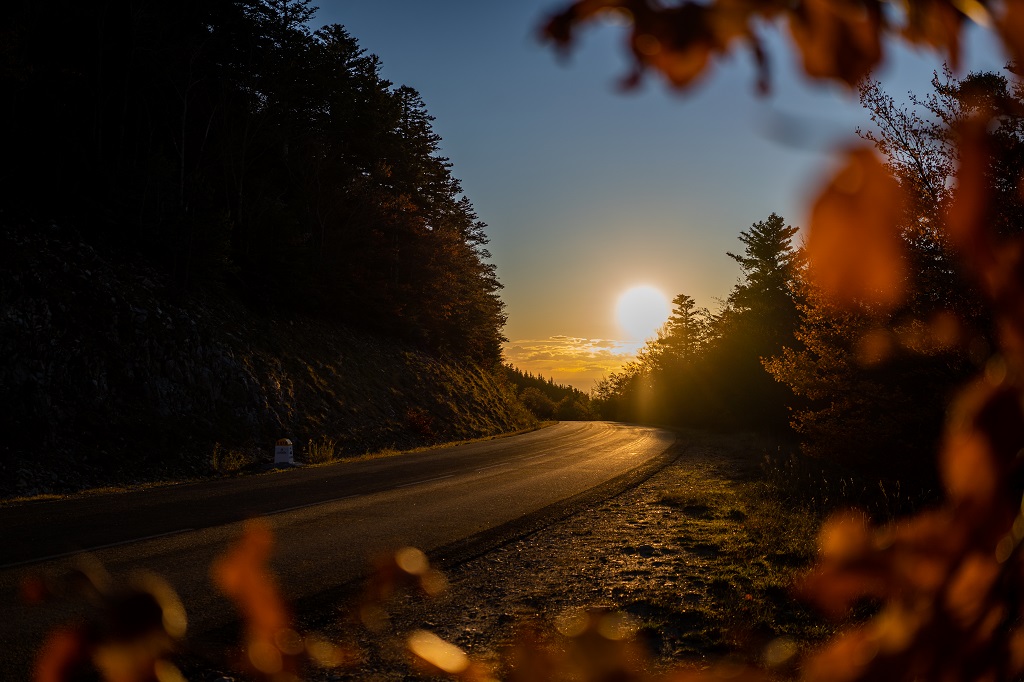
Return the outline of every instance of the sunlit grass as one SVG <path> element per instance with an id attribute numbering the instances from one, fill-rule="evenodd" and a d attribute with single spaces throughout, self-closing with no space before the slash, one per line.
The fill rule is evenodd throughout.
<path id="1" fill-rule="evenodd" d="M 661 492 L 658 502 L 680 518 L 685 530 L 674 541 L 685 554 L 685 576 L 680 597 L 687 608 L 649 626 L 655 634 L 662 628 L 684 629 L 682 653 L 701 658 L 713 651 L 731 652 L 757 658 L 770 643 L 784 638 L 806 648 L 827 636 L 834 630 L 789 595 L 794 576 L 813 562 L 821 516 L 801 507 L 782 505 L 772 484 L 758 477 L 752 467 L 764 451 L 763 446 L 731 448 L 721 439 L 712 437 L 711 452 L 720 451 L 724 457 L 717 465 L 705 455 L 691 467 L 682 467 L 676 481 Z"/>
<path id="2" fill-rule="evenodd" d="M 819 518 L 803 508 L 778 503 L 759 465 L 771 445 L 755 437 L 693 433 L 682 435 L 691 445 L 678 461 L 639 486 L 598 504 L 573 517 L 458 567 L 450 578 L 451 592 L 435 600 L 404 599 L 390 605 L 391 627 L 397 632 L 414 631 L 428 621 L 437 634 L 468 652 L 473 659 L 493 666 L 501 680 L 511 664 L 505 653 L 528 637 L 539 656 L 557 658 L 588 644 L 569 626 L 584 617 L 597 618 L 600 613 L 619 614 L 635 635 L 646 671 L 655 674 L 681 665 L 703 667 L 724 656 L 737 662 L 759 665 L 768 658 L 788 661 L 831 635 L 835 628 L 792 597 L 789 586 L 812 563 Z M 363 645 L 374 662 L 359 671 L 400 670 L 403 662 L 388 650 L 386 642 L 342 626 L 331 636 Z"/>

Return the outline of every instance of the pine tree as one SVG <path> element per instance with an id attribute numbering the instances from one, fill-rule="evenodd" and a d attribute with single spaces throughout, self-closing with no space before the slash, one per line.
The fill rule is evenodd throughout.
<path id="1" fill-rule="evenodd" d="M 728 256 L 739 263 L 744 279 L 735 286 L 728 299 L 732 317 L 741 319 L 744 326 L 758 335 L 766 352 L 773 351 L 792 338 L 792 330 L 798 320 L 791 286 L 799 268 L 800 255 L 791 243 L 799 228 L 786 225 L 782 217 L 773 212 L 767 219 L 753 224 L 750 230 L 741 232 L 738 239 L 746 246 L 742 254 L 727 252 Z"/>
<path id="2" fill-rule="evenodd" d="M 672 300 L 673 307 L 672 312 L 656 342 L 659 353 L 659 361 L 662 365 L 671 366 L 696 359 L 707 339 L 710 323 L 710 315 L 706 308 L 698 308 L 694 299 L 686 294 L 678 294 Z"/>

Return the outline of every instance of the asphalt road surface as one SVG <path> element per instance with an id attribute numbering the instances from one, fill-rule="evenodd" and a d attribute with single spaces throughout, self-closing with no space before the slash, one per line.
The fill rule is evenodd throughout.
<path id="1" fill-rule="evenodd" d="M 245 519 L 263 516 L 274 532 L 276 542 L 272 566 L 287 599 L 306 604 L 365 573 L 368 558 L 379 551 L 410 545 L 431 553 L 502 528 L 642 468 L 651 466 L 675 442 L 675 435 L 664 430 L 604 422 L 569 422 L 521 435 L 392 457 L 289 470 L 262 475 L 52 501 L 31 502 L 0 507 L 0 658 L 4 659 L 0 679 L 21 679 L 44 632 L 68 618 L 68 604 L 24 605 L 19 597 L 19 587 L 28 575 L 61 575 L 87 556 L 100 562 L 115 578 L 139 570 L 155 571 L 169 581 L 185 603 L 192 635 L 225 625 L 234 617 L 233 609 L 210 585 L 208 567 L 240 533 Z"/>

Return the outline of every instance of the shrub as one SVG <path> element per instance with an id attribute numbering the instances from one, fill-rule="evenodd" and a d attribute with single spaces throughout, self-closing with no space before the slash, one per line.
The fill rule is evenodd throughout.
<path id="1" fill-rule="evenodd" d="M 406 428 L 419 436 L 430 439 L 434 437 L 433 418 L 429 412 L 422 408 L 415 406 L 411 406 L 406 412 Z"/>
<path id="2" fill-rule="evenodd" d="M 588 408 L 579 401 L 574 399 L 570 396 L 567 396 L 558 403 L 555 409 L 555 415 L 558 420 L 585 420 L 590 417 Z"/>
<path id="3" fill-rule="evenodd" d="M 228 474 L 235 473 L 252 465 L 258 461 L 258 457 L 254 452 L 236 449 L 229 449 L 224 447 L 219 443 L 215 443 L 211 454 L 210 463 L 212 469 L 219 474 Z"/>
<path id="4" fill-rule="evenodd" d="M 306 464 L 320 464 L 334 461 L 336 457 L 336 441 L 326 436 L 322 436 L 319 440 L 309 440 L 306 448 L 305 457 Z"/>
<path id="5" fill-rule="evenodd" d="M 519 395 L 520 400 L 530 412 L 540 419 L 550 419 L 554 417 L 556 406 L 552 400 L 538 389 L 534 387 L 526 387 Z"/>

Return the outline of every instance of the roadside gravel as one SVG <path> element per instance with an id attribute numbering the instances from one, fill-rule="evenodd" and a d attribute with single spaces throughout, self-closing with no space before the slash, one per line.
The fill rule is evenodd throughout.
<path id="1" fill-rule="evenodd" d="M 760 464 L 776 447 L 766 439 L 744 435 L 713 435 L 689 432 L 682 435 L 676 460 L 645 481 L 582 512 L 518 538 L 447 571 L 448 588 L 439 598 L 403 593 L 387 602 L 388 628 L 373 632 L 355 616 L 355 603 L 343 605 L 333 622 L 317 624 L 322 636 L 358 651 L 358 663 L 342 669 L 311 671 L 309 680 L 397 680 L 415 678 L 405 643 L 411 631 L 427 630 L 454 644 L 501 678 L 509 674 L 508 648 L 528 632 L 554 650 L 567 645 L 563 624 L 583 611 L 606 610 L 619 613 L 648 653 L 645 664 L 652 672 L 680 665 L 704 666 L 724 657 L 758 663 L 770 645 L 799 649 L 821 639 L 830 629 L 787 596 L 792 575 L 811 560 L 816 521 L 799 510 L 785 509 L 774 501 L 760 479 Z"/>

